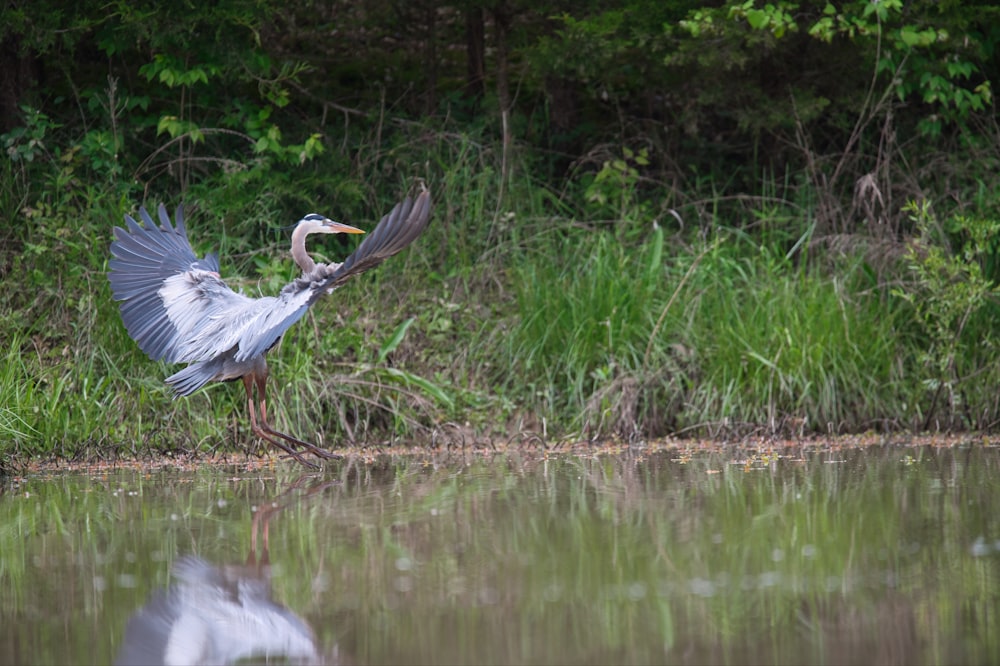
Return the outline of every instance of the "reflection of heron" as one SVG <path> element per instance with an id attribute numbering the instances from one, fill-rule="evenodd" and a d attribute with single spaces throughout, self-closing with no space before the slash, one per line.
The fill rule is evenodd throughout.
<path id="1" fill-rule="evenodd" d="M 250 567 L 216 567 L 195 556 L 185 556 L 175 562 L 172 571 L 174 582 L 167 590 L 158 592 L 129 622 L 117 663 L 126 666 L 152 664 L 186 666 L 205 664 L 228 664 L 252 657 L 271 659 L 281 657 L 292 663 L 319 664 L 320 659 L 313 631 L 303 620 L 288 609 L 272 600 L 269 577 L 248 575 Z"/>
<path id="2" fill-rule="evenodd" d="M 128 623 L 123 644 L 116 663 L 125 666 L 153 664 L 164 665 L 228 664 L 251 658 L 275 659 L 285 663 L 319 664 L 323 662 L 313 630 L 303 619 L 272 599 L 271 574 L 268 540 L 268 525 L 272 516 L 289 504 L 273 501 L 257 509 L 252 522 L 251 550 L 246 563 L 215 566 L 196 556 L 186 556 L 177 560 L 172 567 L 173 583 L 168 589 L 159 591 Z M 317 483 L 306 491 L 311 496 L 334 482 Z M 282 495 L 297 489 L 309 478 L 304 476 L 291 485 Z M 258 559 L 257 535 L 263 530 L 263 547 Z"/>
<path id="3" fill-rule="evenodd" d="M 333 453 L 274 429 L 268 422 L 265 391 L 268 373 L 265 355 L 319 297 L 334 290 L 353 276 L 371 268 L 405 248 L 424 230 L 430 217 L 431 199 L 425 187 L 415 199 L 409 197 L 395 206 L 343 263 L 317 264 L 305 251 L 305 239 L 311 233 L 364 233 L 360 230 L 311 213 L 300 220 L 292 234 L 291 253 L 303 274 L 282 289 L 277 297 L 251 298 L 230 289 L 220 277 L 218 258 L 212 254 L 198 260 L 187 238 L 181 207 L 177 209 L 173 226 L 163 205 L 159 207 L 159 228 L 144 208 L 139 210 L 144 226 L 126 215 L 128 230 L 115 227 L 116 240 L 112 243 L 109 279 L 128 333 L 152 359 L 190 364 L 165 380 L 179 396 L 189 395 L 210 382 L 242 379 L 246 391 L 252 432 L 312 468 L 296 448 L 302 448 L 321 458 L 335 457 Z"/>

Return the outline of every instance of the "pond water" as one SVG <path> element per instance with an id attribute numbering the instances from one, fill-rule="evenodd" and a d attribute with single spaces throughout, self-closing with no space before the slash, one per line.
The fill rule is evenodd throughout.
<path id="1" fill-rule="evenodd" d="M 379 664 L 727 664 L 876 663 L 881 664 L 998 663 L 1000 643 L 1000 450 L 974 445 L 956 448 L 879 448 L 770 452 L 572 454 L 354 458 L 306 476 L 285 462 L 260 469 L 225 467 L 177 470 L 46 473 L 6 482 L 0 506 L 0 664 L 203 663 L 245 662 Z"/>

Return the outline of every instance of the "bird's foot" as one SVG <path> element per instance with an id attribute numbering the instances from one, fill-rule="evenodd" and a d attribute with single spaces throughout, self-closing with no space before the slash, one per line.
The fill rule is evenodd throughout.
<path id="1" fill-rule="evenodd" d="M 344 456 L 334 453 L 310 443 L 274 429 L 267 422 L 260 423 L 255 433 L 269 442 L 286 452 L 288 456 L 309 467 L 317 469 L 319 466 L 303 458 L 302 453 L 307 452 L 323 460 L 342 460 Z"/>

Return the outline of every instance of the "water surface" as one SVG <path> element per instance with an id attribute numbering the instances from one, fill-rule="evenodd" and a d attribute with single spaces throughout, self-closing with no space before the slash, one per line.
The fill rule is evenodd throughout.
<path id="1" fill-rule="evenodd" d="M 7 483 L 0 502 L 0 663 L 94 664 L 159 659 L 183 663 L 245 659 L 283 663 L 417 664 L 874 663 L 885 664 L 996 663 L 1000 650 L 1000 450 L 973 446 L 955 449 L 877 448 L 786 453 L 623 453 L 619 455 L 388 457 L 333 465 L 321 474 L 304 476 L 290 464 L 250 472 L 236 467 L 178 471 L 47 474 Z"/>

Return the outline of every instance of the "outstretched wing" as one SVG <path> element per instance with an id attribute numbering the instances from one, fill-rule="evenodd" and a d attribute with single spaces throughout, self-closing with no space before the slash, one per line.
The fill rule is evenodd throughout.
<path id="1" fill-rule="evenodd" d="M 284 289 L 272 308 L 258 319 L 251 338 L 250 331 L 244 334 L 235 357 L 237 361 L 243 361 L 265 352 L 295 323 L 320 296 L 340 286 L 351 277 L 374 267 L 389 257 L 401 251 L 420 235 L 430 221 L 431 201 L 429 190 L 424 189 L 415 199 L 408 197 L 393 208 L 350 256 L 337 268 L 318 281 L 298 280 Z"/>
<path id="2" fill-rule="evenodd" d="M 386 259 L 396 254 L 406 247 L 421 234 L 429 222 L 431 210 L 431 200 L 429 191 L 424 188 L 415 200 L 409 197 L 394 207 L 389 214 L 384 216 L 371 234 L 367 235 L 357 249 L 328 277 L 321 283 L 320 287 L 313 296 L 313 301 L 326 292 L 340 286 L 353 276 L 373 268 Z"/>
<path id="3" fill-rule="evenodd" d="M 139 210 L 142 225 L 129 215 L 124 216 L 128 229 L 115 227 L 108 275 L 114 298 L 120 302 L 120 310 L 127 332 L 152 359 L 173 362 L 187 362 L 204 359 L 217 351 L 218 344 L 207 345 L 203 331 L 206 322 L 217 321 L 224 313 L 251 312 L 259 302 L 234 292 L 220 279 L 218 258 L 211 254 L 202 259 L 196 257 L 186 235 L 182 207 L 178 205 L 173 226 L 162 203 L 157 211 L 161 223 L 158 228 L 144 207 Z"/>

